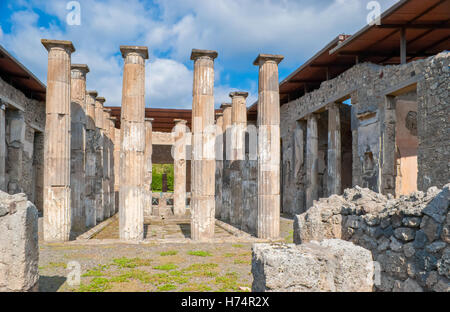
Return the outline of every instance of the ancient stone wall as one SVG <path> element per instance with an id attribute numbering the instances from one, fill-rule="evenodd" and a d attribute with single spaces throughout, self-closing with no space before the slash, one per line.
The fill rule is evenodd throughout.
<path id="1" fill-rule="evenodd" d="M 0 104 L 5 106 L 5 124 L 0 125 L 0 127 L 4 127 L 6 147 L 5 171 L 3 178 L 5 180 L 3 190 L 11 194 L 21 193 L 25 193 L 29 199 L 35 203 L 39 211 L 42 211 L 42 193 L 43 183 L 42 178 L 43 160 L 43 133 L 45 126 L 45 103 L 34 100 L 27 97 L 20 91 L 16 89 L 11 85 L 0 78 Z"/>
<path id="2" fill-rule="evenodd" d="M 448 120 L 449 111 L 448 98 L 449 67 L 450 53 L 445 52 L 426 59 L 408 63 L 403 65 L 383 66 L 366 63 L 356 65 L 336 78 L 322 83 L 320 88 L 311 92 L 300 98 L 281 106 L 281 129 L 284 180 L 290 175 L 288 180 L 283 182 L 283 211 L 291 214 L 300 212 L 304 204 L 304 191 L 306 182 L 302 177 L 302 168 L 306 165 L 302 149 L 298 144 L 305 144 L 302 140 L 302 121 L 308 115 L 322 109 L 330 103 L 341 102 L 351 98 L 352 168 L 352 185 L 359 185 L 386 194 L 395 192 L 396 163 L 395 156 L 395 117 L 391 117 L 395 109 L 395 103 L 391 105 L 389 99 L 395 99 L 403 93 L 414 91 L 418 102 L 417 129 L 419 139 L 418 158 L 418 190 L 424 190 L 434 184 L 441 188 L 450 176 L 447 161 L 450 151 Z M 341 135 L 343 141 L 350 138 L 347 132 L 347 138 Z"/>
<path id="3" fill-rule="evenodd" d="M 334 195 L 328 198 L 321 199 L 305 213 L 295 216 L 294 227 L 294 242 L 300 244 L 314 240 L 320 241 L 324 239 L 336 238 L 350 241 L 371 251 L 374 260 L 378 262 L 381 274 L 374 277 L 379 279 L 374 288 L 379 291 L 450 291 L 450 184 L 446 184 L 442 190 L 432 186 L 426 193 L 419 191 L 395 200 L 391 195 L 385 196 L 367 189 L 357 187 L 345 190 L 343 196 Z"/>
<path id="4" fill-rule="evenodd" d="M 26 195 L 22 193 L 13 195 L 0 191 L 0 288 L 0 292 L 9 291 L 37 291 L 39 275 L 38 268 L 39 249 L 38 242 L 38 212 L 34 205 L 28 201 Z"/>

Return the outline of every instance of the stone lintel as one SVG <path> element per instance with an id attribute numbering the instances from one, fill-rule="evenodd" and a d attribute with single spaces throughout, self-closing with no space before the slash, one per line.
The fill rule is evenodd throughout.
<path id="1" fill-rule="evenodd" d="M 106 100 L 104 97 L 96 97 L 96 101 L 97 101 L 103 104 L 103 103 L 107 101 Z"/>
<path id="2" fill-rule="evenodd" d="M 186 124 L 187 122 L 187 120 L 181 119 L 174 119 L 175 124 Z"/>
<path id="3" fill-rule="evenodd" d="M 72 53 L 76 51 L 71 41 L 63 40 L 57 40 L 45 39 L 41 39 L 41 42 L 43 45 L 47 50 L 48 51 L 50 51 L 51 48 L 58 47 L 65 49 L 70 49 L 68 50 Z"/>
<path id="4" fill-rule="evenodd" d="M 249 93 L 248 92 L 240 91 L 235 91 L 237 92 L 233 92 L 229 93 L 229 95 L 231 98 L 236 97 L 242 97 L 247 98 Z"/>
<path id="5" fill-rule="evenodd" d="M 97 98 L 98 94 L 98 92 L 94 90 L 90 90 L 86 92 L 87 94 L 94 97 L 95 98 Z"/>
<path id="6" fill-rule="evenodd" d="M 90 71 L 90 70 L 87 64 L 71 64 L 71 70 L 77 70 L 85 74 L 89 73 Z"/>
<path id="7" fill-rule="evenodd" d="M 285 57 L 281 55 L 265 54 L 259 54 L 258 56 L 253 63 L 253 65 L 257 65 L 255 66 L 261 65 L 266 62 L 269 61 L 273 61 L 277 63 L 278 65 L 284 58 Z"/>
<path id="8" fill-rule="evenodd" d="M 190 59 L 193 60 L 195 60 L 201 57 L 208 57 L 214 60 L 218 55 L 217 51 L 209 50 L 193 49 L 191 55 Z"/>
<path id="9" fill-rule="evenodd" d="M 232 104 L 231 103 L 222 103 L 220 107 L 220 109 L 225 110 L 223 109 L 228 108 L 232 107 Z"/>
<path id="10" fill-rule="evenodd" d="M 128 53 L 138 53 L 142 55 L 144 59 L 148 59 L 149 58 L 148 49 L 146 46 L 137 46 L 121 45 L 120 48 L 121 54 L 122 52 L 122 57 L 125 58 Z"/>

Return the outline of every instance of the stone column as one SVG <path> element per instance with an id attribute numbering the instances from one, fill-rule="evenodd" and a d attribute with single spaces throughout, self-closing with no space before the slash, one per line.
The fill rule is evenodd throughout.
<path id="1" fill-rule="evenodd" d="M 6 111 L 6 120 L 7 128 L 6 132 L 7 136 L 6 140 L 7 142 L 6 172 L 7 179 L 8 179 L 6 187 L 8 193 L 11 194 L 23 193 L 27 192 L 26 180 L 24 182 L 24 173 L 28 172 L 26 165 L 26 161 L 28 153 L 25 149 L 27 142 L 26 137 L 31 133 L 27 132 L 27 127 L 25 119 L 25 112 L 18 110 L 11 110 Z M 30 157 L 34 151 L 30 149 Z"/>
<path id="2" fill-rule="evenodd" d="M 237 228 L 241 228 L 243 219 L 243 184 L 242 182 L 243 164 L 245 157 L 245 133 L 247 122 L 246 99 L 249 93 L 245 92 L 233 92 L 229 94 L 232 100 L 231 118 L 232 128 L 231 142 L 232 156 L 230 164 L 231 201 L 232 210 L 230 216 L 230 223 Z"/>
<path id="3" fill-rule="evenodd" d="M 120 178 L 120 152 L 121 144 L 120 129 L 116 128 L 115 127 L 114 146 L 114 181 L 115 203 L 115 212 L 116 214 L 119 210 L 119 198 Z"/>
<path id="4" fill-rule="evenodd" d="M 146 131 L 145 138 L 145 174 L 144 178 L 145 192 L 145 197 L 144 216 L 152 216 L 152 124 L 153 118 L 145 118 L 145 133 Z"/>
<path id="5" fill-rule="evenodd" d="M 97 223 L 103 221 L 106 217 L 104 211 L 105 211 L 104 204 L 105 206 L 104 197 L 103 181 L 104 165 L 104 137 L 103 124 L 104 120 L 103 108 L 103 104 L 106 100 L 102 97 L 97 97 L 95 104 L 95 115 L 96 137 L 95 141 L 96 155 L 96 175 L 95 190 L 94 190 L 96 198 L 96 218 Z"/>
<path id="6" fill-rule="evenodd" d="M 95 191 L 96 187 L 96 142 L 97 138 L 96 136 L 97 132 L 95 122 L 96 98 L 98 94 L 96 91 L 88 91 L 86 101 L 86 158 L 85 181 L 85 203 L 86 225 L 88 227 L 92 227 L 96 225 L 96 195 Z"/>
<path id="7" fill-rule="evenodd" d="M 224 138 L 223 131 L 223 113 L 216 113 L 216 131 L 218 132 L 216 138 L 216 148 L 215 146 L 216 154 L 216 158 L 215 181 L 215 219 L 221 219 L 222 207 L 222 191 L 223 187 L 222 183 L 223 175 L 223 143 L 224 145 L 223 138 Z"/>
<path id="8" fill-rule="evenodd" d="M 145 59 L 148 59 L 148 52 L 147 47 L 127 46 L 121 46 L 120 48 L 124 62 L 122 102 L 121 121 L 120 189 L 119 212 L 119 231 L 121 240 L 142 240 L 144 232 L 144 213 L 145 197 L 144 184 L 145 162 L 145 140 L 146 134 L 144 121 L 145 115 Z"/>
<path id="9" fill-rule="evenodd" d="M 317 122 L 318 117 L 316 114 L 312 114 L 307 117 L 307 128 L 306 151 L 306 209 L 308 209 L 313 205 L 313 201 L 318 199 L 318 120 Z"/>
<path id="10" fill-rule="evenodd" d="M 230 214 L 232 209 L 231 200 L 230 168 L 231 158 L 231 117 L 232 105 L 224 103 L 220 106 L 223 112 L 223 122 L 222 126 L 223 138 L 223 163 L 222 186 L 222 203 L 220 219 L 225 222 L 230 222 Z"/>
<path id="11" fill-rule="evenodd" d="M 109 147 L 108 151 L 109 159 L 109 203 L 110 213 L 109 211 L 110 217 L 114 215 L 116 210 L 115 205 L 115 198 L 114 183 L 115 185 L 114 178 L 114 171 L 115 165 L 114 156 L 115 134 L 115 126 L 116 118 L 110 115 L 109 122 Z"/>
<path id="12" fill-rule="evenodd" d="M 340 112 L 338 103 L 334 103 L 328 106 L 328 158 L 327 172 L 328 178 L 327 184 L 328 192 L 328 196 L 335 194 L 341 194 L 342 189 L 341 182 L 341 133 Z"/>
<path id="13" fill-rule="evenodd" d="M 71 85 L 71 54 L 76 50 L 70 41 L 62 41 L 42 39 L 42 43 L 49 53 L 48 61 L 46 105 L 46 121 L 44 147 L 44 221 L 43 225 L 45 241 L 66 241 L 70 240 L 71 218 L 70 203 L 71 205 L 70 172 L 71 122 L 70 117 Z"/>
<path id="14" fill-rule="evenodd" d="M 214 102 L 214 60 L 218 55 L 216 51 L 198 50 L 192 50 L 191 58 L 194 62 L 193 98 L 192 117 L 192 182 L 191 186 L 192 190 L 191 209 L 191 235 L 193 240 L 205 241 L 214 238 L 215 218 L 215 159 L 214 146 L 215 140 L 214 121 L 215 117 Z"/>
<path id="15" fill-rule="evenodd" d="M 180 119 L 175 119 L 174 146 L 174 151 L 173 155 L 174 161 L 174 215 L 179 216 L 184 216 L 186 213 L 186 133 L 187 127 L 186 125 L 187 121 Z"/>
<path id="16" fill-rule="evenodd" d="M 258 197 L 257 236 L 260 238 L 270 239 L 279 237 L 280 223 L 280 112 L 279 93 L 278 70 L 278 64 L 283 60 L 283 56 L 277 55 L 260 54 L 253 63 L 259 67 L 258 121 L 257 121 L 259 134 L 258 143 Z"/>
<path id="17" fill-rule="evenodd" d="M 85 229 L 86 225 L 85 196 L 85 180 L 86 154 L 85 150 L 86 146 L 86 75 L 89 71 L 89 67 L 84 64 L 72 64 L 71 69 L 71 171 L 70 178 L 71 182 L 72 228 L 72 232 L 81 232 Z"/>
<path id="18" fill-rule="evenodd" d="M 109 131 L 110 124 L 109 120 L 111 116 L 110 114 L 111 110 L 103 108 L 103 113 L 103 147 L 103 176 L 102 183 L 103 193 L 104 213 L 105 219 L 110 217 L 111 215 L 110 188 L 110 144 L 111 139 Z"/>
<path id="19" fill-rule="evenodd" d="M 0 190 L 5 192 L 7 191 L 6 186 L 6 119 L 5 117 L 6 105 L 0 101 Z"/>

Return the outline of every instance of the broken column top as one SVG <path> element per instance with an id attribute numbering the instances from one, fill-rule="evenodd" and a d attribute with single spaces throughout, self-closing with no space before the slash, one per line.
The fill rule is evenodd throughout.
<path id="1" fill-rule="evenodd" d="M 190 59 L 193 60 L 195 60 L 201 57 L 208 57 L 214 60 L 218 55 L 217 51 L 209 50 L 193 49 L 191 55 Z"/>
<path id="2" fill-rule="evenodd" d="M 90 70 L 87 64 L 71 64 L 71 70 L 78 70 L 85 74 L 89 72 L 90 72 Z"/>
<path id="3" fill-rule="evenodd" d="M 121 45 L 120 48 L 121 54 L 122 52 L 122 57 L 125 58 L 128 53 L 138 53 L 142 55 L 144 59 L 148 59 L 149 58 L 148 49 L 146 46 L 135 46 Z"/>
<path id="4" fill-rule="evenodd" d="M 58 47 L 65 49 L 70 49 L 68 50 L 72 53 L 75 52 L 75 49 L 72 42 L 71 41 L 63 40 L 57 40 L 45 39 L 41 39 L 41 42 L 47 50 L 48 51 L 50 51 L 51 48 Z"/>
<path id="5" fill-rule="evenodd" d="M 104 97 L 96 97 L 96 100 L 101 103 L 103 104 L 106 100 Z"/>
<path id="6" fill-rule="evenodd" d="M 180 124 L 178 123 L 182 124 L 186 124 L 188 122 L 186 120 L 182 119 L 174 119 L 175 124 Z"/>
<path id="7" fill-rule="evenodd" d="M 258 56 L 253 63 L 253 65 L 261 65 L 266 62 L 269 61 L 273 61 L 277 63 L 278 65 L 284 58 L 285 57 L 281 55 L 265 54 L 259 54 Z"/>
<path id="8" fill-rule="evenodd" d="M 96 98 L 97 98 L 98 94 L 98 92 L 94 90 L 90 90 L 86 92 L 87 94 Z"/>
<path id="9" fill-rule="evenodd" d="M 229 96 L 232 98 L 238 96 L 240 96 L 246 98 L 248 97 L 248 92 L 238 91 L 234 92 L 229 93 Z"/>
<path id="10" fill-rule="evenodd" d="M 232 107 L 232 104 L 228 103 L 222 103 L 220 107 L 222 109 L 228 108 Z"/>

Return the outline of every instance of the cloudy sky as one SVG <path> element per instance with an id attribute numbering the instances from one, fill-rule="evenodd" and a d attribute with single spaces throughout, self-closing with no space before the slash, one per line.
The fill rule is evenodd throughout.
<path id="1" fill-rule="evenodd" d="M 372 11 L 366 7 L 372 1 L 366 0 L 129 0 L 78 0 L 80 8 L 80 25 L 68 25 L 77 20 L 70 19 L 76 11 L 69 4 L 76 1 L 57 0 L 0 0 L 0 43 L 42 81 L 46 84 L 47 53 L 40 42 L 40 38 L 72 40 L 77 51 L 72 56 L 72 63 L 87 63 L 91 70 L 87 79 L 88 89 L 96 90 L 107 99 L 107 105 L 120 106 L 121 97 L 123 60 L 119 50 L 119 45 L 143 45 L 148 47 L 150 56 L 146 69 L 146 107 L 171 108 L 192 108 L 192 62 L 189 58 L 192 48 L 218 50 L 219 56 L 216 60 L 215 98 L 217 107 L 223 102 L 229 102 L 228 92 L 235 90 L 249 91 L 248 106 L 257 99 L 257 68 L 251 64 L 259 53 L 283 54 L 286 58 L 280 65 L 280 81 L 288 75 L 339 34 L 353 34 L 365 25 L 367 16 Z M 383 12 L 398 0 L 378 0 Z"/>

